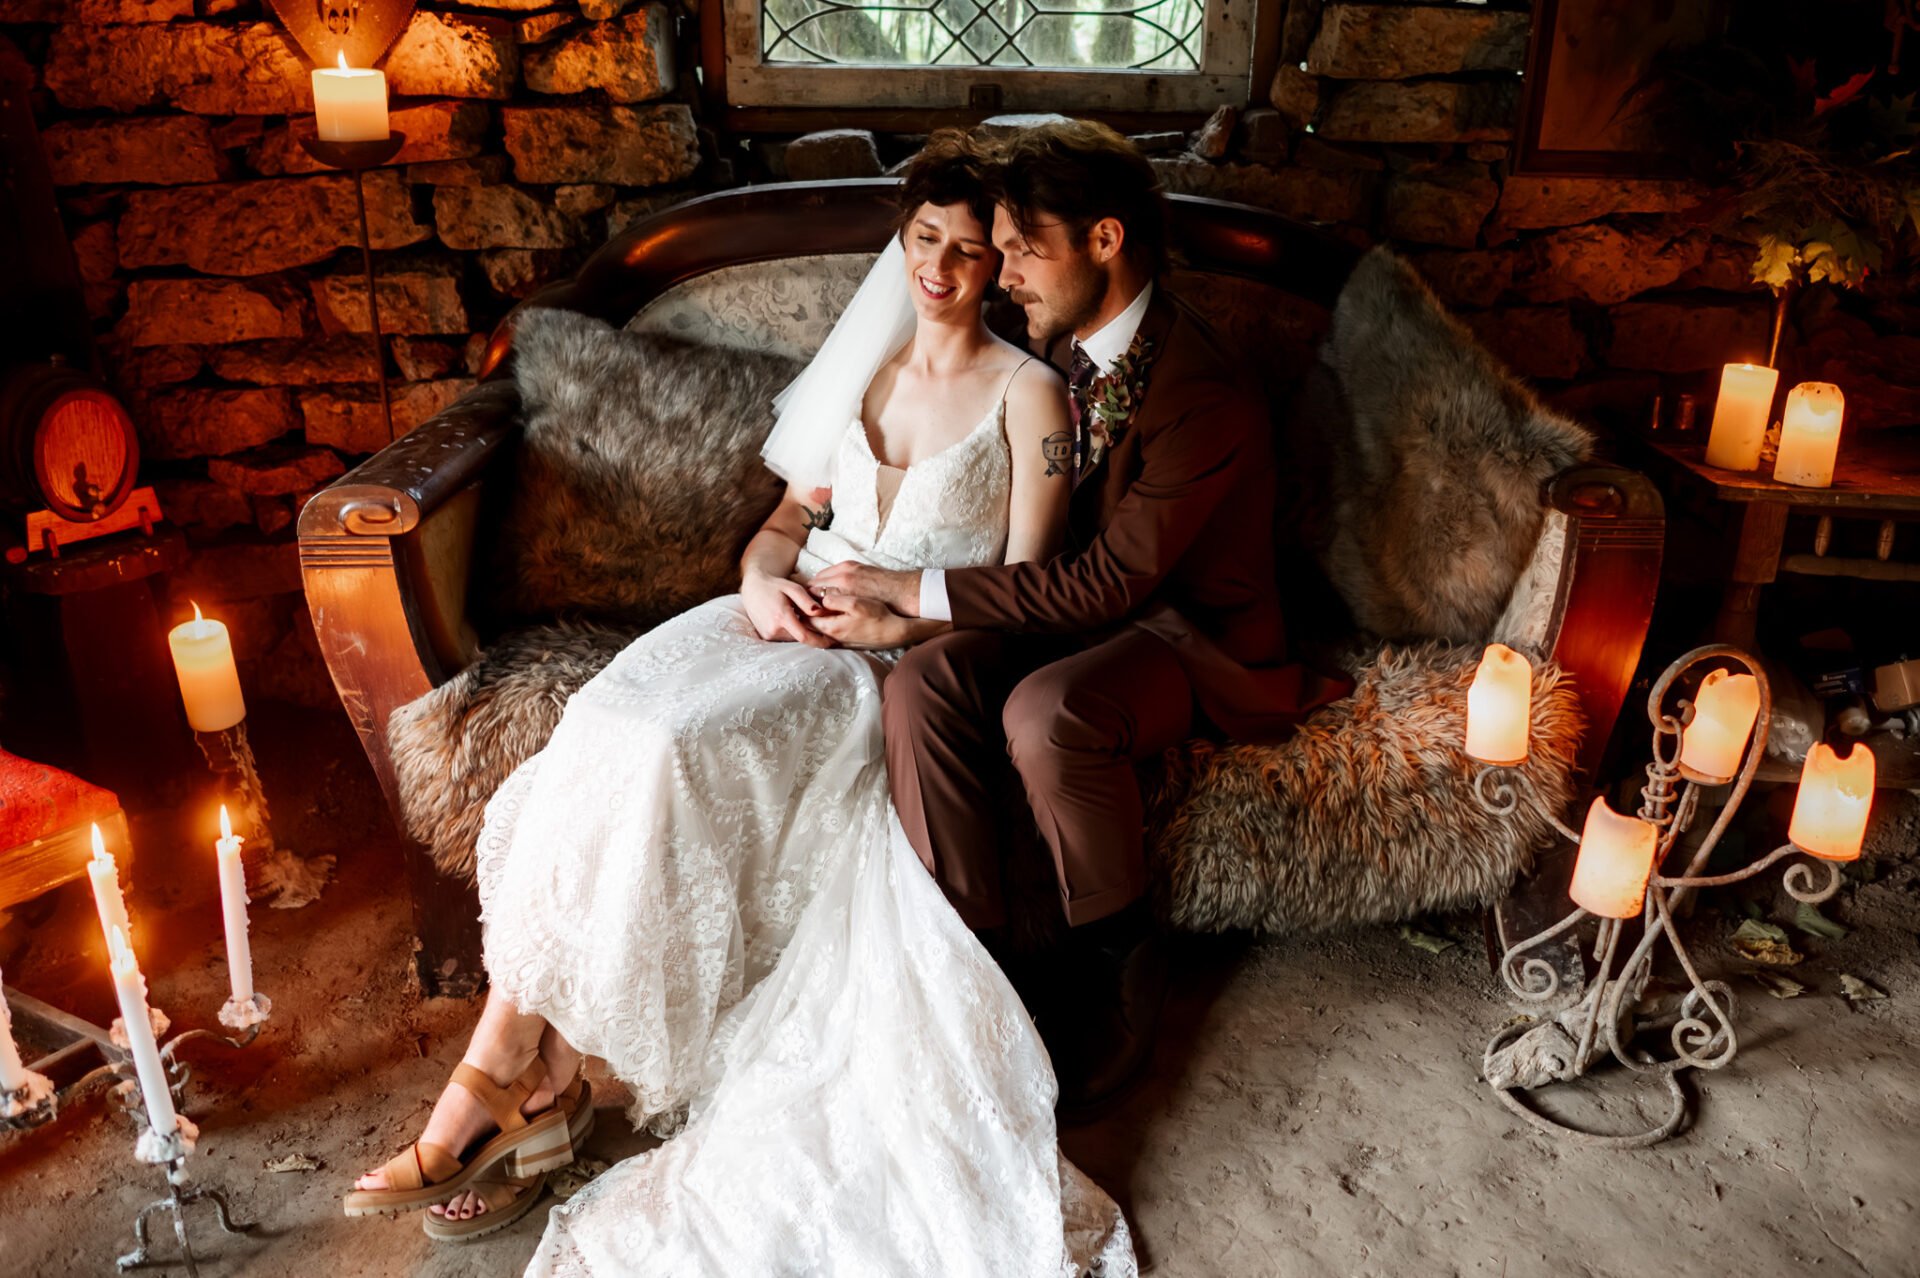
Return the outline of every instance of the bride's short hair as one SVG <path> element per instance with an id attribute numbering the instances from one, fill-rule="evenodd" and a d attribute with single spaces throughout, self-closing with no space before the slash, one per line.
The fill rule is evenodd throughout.
<path id="1" fill-rule="evenodd" d="M 901 211 L 894 230 L 902 235 L 923 203 L 943 207 L 964 203 L 990 235 L 995 207 L 986 182 L 987 156 L 979 144 L 963 130 L 945 128 L 932 134 L 920 152 L 907 164 L 900 193 Z"/>
<path id="2" fill-rule="evenodd" d="M 1030 239 L 1035 225 L 1044 218 L 1063 221 L 1078 239 L 1103 218 L 1114 217 L 1124 226 L 1123 254 L 1156 278 L 1167 267 L 1167 204 L 1154 167 L 1133 143 L 1107 126 L 1096 122 L 1058 118 L 1024 128 L 1001 141 L 991 155 L 986 174 L 995 203 L 1004 207 L 1017 230 Z"/>

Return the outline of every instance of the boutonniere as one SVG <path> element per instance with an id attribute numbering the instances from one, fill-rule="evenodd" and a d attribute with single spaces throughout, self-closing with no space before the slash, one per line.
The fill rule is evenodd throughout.
<path id="1" fill-rule="evenodd" d="M 1090 419 L 1087 428 L 1095 456 L 1120 442 L 1125 436 L 1144 396 L 1147 374 L 1153 359 L 1153 344 L 1137 333 L 1126 352 L 1112 362 L 1108 370 L 1096 376 L 1088 386 L 1086 398 Z"/>

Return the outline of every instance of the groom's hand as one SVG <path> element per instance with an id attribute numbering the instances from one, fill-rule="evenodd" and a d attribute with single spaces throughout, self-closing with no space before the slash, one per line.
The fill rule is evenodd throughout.
<path id="1" fill-rule="evenodd" d="M 850 595 L 877 601 L 902 617 L 915 618 L 919 616 L 920 572 L 885 570 L 852 561 L 844 561 L 826 568 L 813 577 L 809 587 L 817 598 L 829 592 Z"/>

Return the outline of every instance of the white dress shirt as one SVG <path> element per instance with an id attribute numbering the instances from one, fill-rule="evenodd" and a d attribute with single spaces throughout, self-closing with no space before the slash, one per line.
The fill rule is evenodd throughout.
<path id="1" fill-rule="evenodd" d="M 1131 345 L 1148 308 L 1155 287 L 1150 280 L 1122 312 L 1086 339 L 1074 338 L 1074 344 L 1086 352 L 1098 374 L 1110 371 L 1112 365 L 1123 356 Z M 953 620 L 945 582 L 945 570 L 927 569 L 920 572 L 919 613 L 922 618 L 945 621 Z"/>

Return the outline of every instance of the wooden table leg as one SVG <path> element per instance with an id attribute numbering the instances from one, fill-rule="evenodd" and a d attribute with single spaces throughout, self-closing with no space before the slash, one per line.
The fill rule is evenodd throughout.
<path id="1" fill-rule="evenodd" d="M 1746 504 L 1741 519 L 1739 537 L 1730 576 L 1712 632 L 1715 640 L 1757 652 L 1756 624 L 1760 590 L 1776 578 L 1788 515 L 1786 504 L 1755 502 Z"/>

